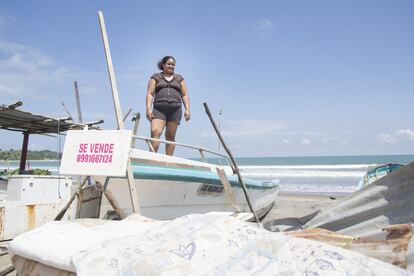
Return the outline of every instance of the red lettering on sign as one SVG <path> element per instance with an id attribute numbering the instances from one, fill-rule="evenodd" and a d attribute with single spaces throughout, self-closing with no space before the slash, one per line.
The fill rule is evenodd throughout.
<path id="1" fill-rule="evenodd" d="M 76 162 L 81 163 L 112 163 L 112 154 L 78 154 L 76 157 Z"/>
<path id="2" fill-rule="evenodd" d="M 87 152 L 88 144 L 84 143 L 81 143 L 79 146 L 79 150 L 78 152 L 80 153 Z"/>
<path id="3" fill-rule="evenodd" d="M 89 146 L 89 152 L 92 153 L 108 153 L 112 154 L 113 152 L 114 144 L 112 143 L 90 143 Z M 85 152 L 87 151 L 82 151 Z"/>

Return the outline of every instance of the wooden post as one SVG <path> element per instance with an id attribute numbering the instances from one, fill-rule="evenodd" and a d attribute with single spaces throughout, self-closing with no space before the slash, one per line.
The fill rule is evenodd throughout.
<path id="1" fill-rule="evenodd" d="M 132 121 L 134 121 L 133 136 L 136 136 L 137 134 L 138 129 L 140 120 L 140 114 L 138 111 L 136 114 L 135 112 L 133 119 L 132 117 Z M 132 140 L 131 146 L 132 148 L 136 148 L 136 138 L 133 137 Z"/>
<path id="2" fill-rule="evenodd" d="M 155 151 L 150 141 L 148 140 L 146 140 L 148 146 L 151 152 L 155 152 Z"/>
<path id="3" fill-rule="evenodd" d="M 118 129 L 123 130 L 125 129 L 122 114 L 118 92 L 112 61 L 106 29 L 103 15 L 102 11 L 98 11 L 98 15 L 104 47 L 107 64 L 113 99 L 115 110 L 116 117 L 118 125 Z M 140 213 L 139 202 L 137 193 L 135 189 L 134 177 L 133 176 L 130 159 L 128 159 L 127 170 L 127 177 L 129 186 L 132 208 L 134 213 Z"/>
<path id="4" fill-rule="evenodd" d="M 109 76 L 111 86 L 114 105 L 115 111 L 118 127 L 118 129 L 122 130 L 125 129 L 124 124 L 122 119 L 122 115 L 119 97 L 118 90 L 115 77 L 111 55 L 109 45 L 104 19 L 102 11 L 98 11 L 98 15 L 100 24 L 102 37 L 104 45 L 105 54 L 107 62 L 107 65 Z"/>
<path id="5" fill-rule="evenodd" d="M 74 88 L 76 101 L 77 107 L 78 117 L 79 123 L 82 123 L 83 121 L 81 109 L 80 102 L 79 92 L 78 87 L 77 81 L 74 81 Z"/>
<path id="6" fill-rule="evenodd" d="M 28 132 L 24 132 L 23 135 L 24 135 L 23 140 L 21 152 L 20 164 L 19 169 L 19 174 L 23 174 L 26 166 L 27 155 L 28 149 L 29 134 Z"/>
<path id="7" fill-rule="evenodd" d="M 81 109 L 80 100 L 79 91 L 77 81 L 74 81 L 74 89 L 76 104 L 77 105 L 78 121 L 79 123 L 83 123 L 83 118 Z M 88 176 L 88 183 L 90 184 L 92 181 L 91 177 Z M 80 182 L 81 177 L 79 175 L 77 178 L 78 183 L 79 182 Z M 72 116 L 73 120 L 75 119 Z"/>
<path id="8" fill-rule="evenodd" d="M 199 149 L 199 152 L 201 156 L 203 161 L 206 162 L 207 162 L 207 161 L 204 154 L 202 149 Z"/>

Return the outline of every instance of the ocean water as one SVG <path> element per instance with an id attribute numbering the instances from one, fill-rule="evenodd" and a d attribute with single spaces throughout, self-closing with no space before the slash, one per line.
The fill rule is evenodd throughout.
<path id="1" fill-rule="evenodd" d="M 57 174 L 59 168 L 60 162 L 57 160 L 28 160 L 26 164 L 26 169 L 46 169 L 50 170 L 53 174 Z M 13 170 L 19 168 L 20 162 L 21 161 L 10 161 L 0 160 L 0 171 L 5 170 Z"/>
<path id="2" fill-rule="evenodd" d="M 280 179 L 280 192 L 297 193 L 304 193 L 334 195 L 341 195 L 353 193 L 356 189 L 359 181 L 369 169 L 378 165 L 390 163 L 396 163 L 405 165 L 414 161 L 414 155 L 384 155 L 379 156 L 323 156 L 301 157 L 286 157 L 238 158 L 236 161 L 240 169 L 242 176 L 259 180 L 265 180 Z M 215 163 L 219 162 L 216 160 L 211 160 Z"/>
<path id="3" fill-rule="evenodd" d="M 280 192 L 304 193 L 334 195 L 349 194 L 355 191 L 359 181 L 370 168 L 381 164 L 392 163 L 396 163 L 405 165 L 414 161 L 414 155 L 383 155 L 379 156 L 323 156 L 301 157 L 261 157 L 237 158 L 237 163 L 241 171 L 241 176 L 259 180 L 265 180 L 280 179 Z M 52 160 L 50 161 L 28 161 L 30 168 L 38 168 L 50 170 L 53 174 L 57 174 L 60 161 Z M 20 161 L 0 161 L 0 170 L 18 168 Z M 221 160 L 215 159 L 207 159 L 213 163 L 220 163 Z"/>

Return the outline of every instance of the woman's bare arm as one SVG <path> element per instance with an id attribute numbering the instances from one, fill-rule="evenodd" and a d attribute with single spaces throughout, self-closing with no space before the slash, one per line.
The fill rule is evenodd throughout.
<path id="1" fill-rule="evenodd" d="M 148 83 L 146 99 L 146 116 L 149 121 L 151 121 L 153 118 L 152 107 L 151 109 L 154 96 L 155 91 L 156 81 L 155 80 L 151 78 Z"/>
<path id="2" fill-rule="evenodd" d="M 185 109 L 184 116 L 186 121 L 190 120 L 191 119 L 190 106 L 189 96 L 188 96 L 186 84 L 184 80 L 180 82 L 181 87 L 182 97 L 184 106 L 186 110 Z"/>

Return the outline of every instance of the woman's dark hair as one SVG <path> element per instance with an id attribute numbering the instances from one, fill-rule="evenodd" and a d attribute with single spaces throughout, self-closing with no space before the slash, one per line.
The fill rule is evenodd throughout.
<path id="1" fill-rule="evenodd" d="M 174 61 L 175 62 L 176 62 L 174 57 L 172 56 L 164 56 L 162 59 L 157 62 L 157 65 L 158 69 L 163 70 L 163 66 L 169 59 L 173 59 Z"/>

